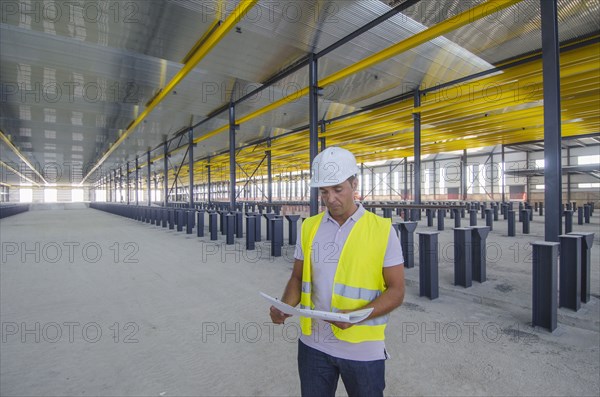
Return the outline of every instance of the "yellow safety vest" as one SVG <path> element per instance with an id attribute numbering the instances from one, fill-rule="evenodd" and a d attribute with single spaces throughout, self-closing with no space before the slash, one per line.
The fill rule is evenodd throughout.
<path id="1" fill-rule="evenodd" d="M 391 220 L 379 217 L 367 210 L 354 225 L 342 249 L 335 275 L 331 303 L 331 311 L 350 310 L 359 309 L 377 298 L 386 288 L 383 276 L 383 263 L 390 231 Z M 324 212 L 303 221 L 301 230 L 302 246 L 304 256 L 301 299 L 300 304 L 302 308 L 314 308 L 311 296 L 312 285 L 311 270 L 311 260 L 313 241 L 323 217 Z M 384 340 L 388 316 L 385 315 L 356 324 L 345 330 L 332 325 L 332 331 L 338 339 L 352 343 L 357 343 L 368 341 Z M 301 331 L 305 335 L 312 335 L 312 323 L 310 318 L 300 317 Z"/>

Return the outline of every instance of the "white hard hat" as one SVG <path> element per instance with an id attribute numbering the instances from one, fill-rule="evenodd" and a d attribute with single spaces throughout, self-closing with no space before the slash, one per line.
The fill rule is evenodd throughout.
<path id="1" fill-rule="evenodd" d="M 329 147 L 317 155 L 313 161 L 312 168 L 312 174 L 310 187 L 319 187 L 334 186 L 340 184 L 352 176 L 359 172 L 355 156 L 349 151 L 339 147 Z"/>

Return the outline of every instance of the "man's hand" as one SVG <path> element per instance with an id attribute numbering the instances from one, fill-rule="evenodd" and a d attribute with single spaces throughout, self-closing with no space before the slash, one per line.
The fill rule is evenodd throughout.
<path id="1" fill-rule="evenodd" d="M 292 273 L 280 301 L 294 307 L 300 303 L 301 295 L 302 278 L 303 260 L 296 259 L 293 268 Z M 291 316 L 282 312 L 273 306 L 270 306 L 270 316 L 274 324 L 284 324 L 285 319 Z"/>
<path id="2" fill-rule="evenodd" d="M 354 324 L 348 322 L 336 321 L 325 321 L 343 330 L 347 329 L 354 325 Z M 339 313 L 348 313 L 354 311 L 352 310 L 340 310 Z"/>
<path id="3" fill-rule="evenodd" d="M 291 317 L 291 315 L 287 314 L 284 313 L 272 305 L 270 308 L 270 316 L 272 320 L 273 323 L 278 324 L 284 324 L 285 319 L 289 317 Z"/>
<path id="4" fill-rule="evenodd" d="M 354 324 L 346 322 L 334 321 L 327 321 L 331 324 L 334 325 L 339 328 L 343 330 L 347 329 L 354 325 Z"/>

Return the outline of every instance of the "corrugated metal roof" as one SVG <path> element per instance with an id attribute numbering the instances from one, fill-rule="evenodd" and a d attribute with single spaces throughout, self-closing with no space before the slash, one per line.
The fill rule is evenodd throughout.
<path id="1" fill-rule="evenodd" d="M 236 1 L 172 0 L 87 3 L 51 2 L 60 12 L 53 15 L 46 2 L 23 1 L 15 12 L 4 13 L 0 29 L 0 81 L 2 85 L 0 128 L 33 161 L 42 164 L 50 160 L 65 163 L 93 164 L 144 109 L 149 100 L 183 67 L 182 59 L 218 18 L 225 19 L 240 2 Z M 132 134 L 109 158 L 102 168 L 109 169 L 138 156 L 145 158 L 146 149 L 156 147 L 175 132 L 205 119 L 216 110 L 261 86 L 263 82 L 314 51 L 322 50 L 389 10 L 390 6 L 379 0 L 259 2 L 136 129 Z M 362 107 L 418 88 L 426 88 L 489 69 L 495 62 L 540 49 L 539 0 L 525 0 L 517 5 L 428 42 L 325 87 L 319 108 L 319 119 L 341 116 Z M 482 1 L 423 1 L 363 34 L 319 60 L 319 79 L 323 78 L 414 35 Z M 303 97 L 242 124 L 238 133 L 238 146 L 306 125 L 308 121 L 307 97 Z M 558 4 L 561 41 L 584 36 L 597 31 L 599 1 L 560 0 Z M 308 68 L 303 68 L 237 107 L 236 115 L 241 118 L 308 85 Z M 220 152 L 228 147 L 227 132 L 199 142 L 195 152 L 197 159 Z M 228 124 L 227 115 L 223 114 L 195 129 L 196 138 Z M 2 158 L 15 162 L 19 160 L 2 144 Z M 303 150 L 297 141 L 290 140 L 291 154 Z M 174 163 L 181 161 L 183 154 L 177 151 L 170 160 Z M 382 138 L 384 148 L 405 147 L 406 143 L 391 146 Z M 369 148 L 377 147 L 377 142 L 370 141 Z M 353 140 L 359 144 L 361 134 Z"/>

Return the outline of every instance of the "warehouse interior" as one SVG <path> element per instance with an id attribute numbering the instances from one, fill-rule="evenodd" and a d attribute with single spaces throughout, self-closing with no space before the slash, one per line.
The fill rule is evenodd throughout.
<path id="1" fill-rule="evenodd" d="M 311 160 L 327 147 L 340 146 L 354 152 L 360 169 L 356 199 L 367 209 L 392 220 L 415 265 L 406 265 L 406 302 L 394 312 L 385 342 L 392 356 L 387 365 L 387 395 L 597 395 L 600 391 L 600 219 L 595 211 L 600 205 L 600 0 L 79 0 L 4 0 L 0 4 L 0 186 L 1 296 L 0 395 L 300 395 L 296 366 L 297 318 L 284 328 L 269 323 L 268 306 L 257 293 L 281 294 L 292 267 L 295 241 L 303 220 L 324 210 L 317 188 L 309 188 Z M 464 286 L 456 282 L 456 229 L 486 227 L 487 277 Z M 438 232 L 439 297 L 423 297 L 420 247 L 432 243 L 419 232 Z M 567 242 L 578 234 L 576 307 L 564 301 Z M 552 303 L 536 296 L 540 258 L 548 258 L 554 272 L 549 285 Z M 548 308 L 551 319 L 535 317 Z"/>

